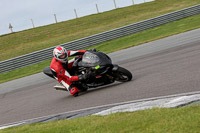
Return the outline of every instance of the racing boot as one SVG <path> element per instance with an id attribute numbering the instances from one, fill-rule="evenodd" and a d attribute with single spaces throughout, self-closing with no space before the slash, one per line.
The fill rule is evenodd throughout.
<path id="1" fill-rule="evenodd" d="M 77 87 L 72 87 L 70 90 L 70 94 L 75 97 L 78 96 L 79 91 Z"/>

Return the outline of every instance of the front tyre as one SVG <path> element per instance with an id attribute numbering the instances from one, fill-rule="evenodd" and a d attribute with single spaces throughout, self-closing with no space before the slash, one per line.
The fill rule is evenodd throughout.
<path id="1" fill-rule="evenodd" d="M 117 70 L 116 71 L 115 70 L 113 74 L 114 76 L 116 81 L 122 82 L 126 82 L 131 80 L 132 78 L 132 73 L 126 69 L 122 67 L 119 66 Z"/>

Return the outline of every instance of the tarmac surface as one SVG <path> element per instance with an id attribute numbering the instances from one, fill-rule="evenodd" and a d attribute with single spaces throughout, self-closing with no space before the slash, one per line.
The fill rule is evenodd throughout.
<path id="1" fill-rule="evenodd" d="M 41 73 L 5 83 L 0 84 L 0 125 L 40 117 L 67 112 L 71 112 L 78 110 L 111 104 L 148 98 L 171 95 L 192 92 L 200 91 L 200 29 L 199 29 L 173 36 L 148 43 L 135 47 L 108 54 L 113 60 L 113 62 L 131 71 L 134 77 L 132 81 L 125 83 L 117 83 L 104 87 L 92 89 L 75 98 L 70 95 L 70 94 L 63 91 L 57 91 L 52 88 L 57 82 Z"/>

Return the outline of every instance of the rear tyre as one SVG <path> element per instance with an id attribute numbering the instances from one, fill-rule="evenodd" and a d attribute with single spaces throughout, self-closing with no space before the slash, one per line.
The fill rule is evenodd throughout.
<path id="1" fill-rule="evenodd" d="M 115 80 L 121 82 L 126 82 L 131 80 L 132 78 L 132 73 L 126 69 L 122 67 L 119 66 L 118 68 L 114 73 Z"/>

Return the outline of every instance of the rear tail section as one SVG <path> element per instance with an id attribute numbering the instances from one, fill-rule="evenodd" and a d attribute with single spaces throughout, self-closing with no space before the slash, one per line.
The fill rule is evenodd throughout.
<path id="1" fill-rule="evenodd" d="M 47 67 L 43 70 L 43 73 L 52 78 L 54 78 L 54 77 L 49 66 Z"/>

